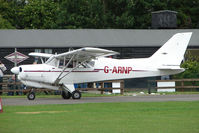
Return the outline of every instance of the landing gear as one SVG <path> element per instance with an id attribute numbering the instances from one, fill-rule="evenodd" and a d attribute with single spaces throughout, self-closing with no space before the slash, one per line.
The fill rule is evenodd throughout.
<path id="1" fill-rule="evenodd" d="M 61 95 L 63 99 L 70 99 L 72 94 L 70 92 L 66 91 L 62 91 Z"/>
<path id="2" fill-rule="evenodd" d="M 28 99 L 30 100 L 34 100 L 35 98 L 35 93 L 34 92 L 30 92 L 27 96 Z"/>
<path id="3" fill-rule="evenodd" d="M 63 99 L 70 99 L 72 95 L 73 100 L 74 99 L 80 99 L 81 97 L 81 92 L 80 92 L 77 90 L 76 90 L 72 92 L 72 94 L 68 91 L 62 91 L 61 95 Z"/>
<path id="4" fill-rule="evenodd" d="M 75 99 L 80 99 L 81 97 L 81 92 L 77 90 L 76 89 L 73 93 L 72 91 L 72 98 Z"/>
<path id="5" fill-rule="evenodd" d="M 81 92 L 79 90 L 75 90 L 74 85 L 75 84 L 62 84 L 61 88 L 62 86 L 62 93 L 63 91 L 65 92 L 61 94 L 63 95 L 61 96 L 65 99 L 68 99 L 72 96 L 73 99 L 80 99 L 81 97 Z"/>

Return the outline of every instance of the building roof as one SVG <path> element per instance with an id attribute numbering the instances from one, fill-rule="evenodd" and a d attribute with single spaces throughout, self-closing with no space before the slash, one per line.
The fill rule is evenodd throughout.
<path id="1" fill-rule="evenodd" d="M 64 30 L 0 30 L 0 47 L 5 48 L 11 48 L 18 47 L 16 48 L 27 47 L 27 48 L 42 47 L 84 47 L 88 46 L 93 47 L 154 47 L 158 47 L 162 45 L 171 37 L 176 33 L 183 32 L 193 32 L 193 34 L 189 46 L 194 46 L 199 47 L 199 29 L 191 29 L 159 30 L 150 30 L 152 29 L 144 30 L 140 30 L 128 29 L 130 30 L 122 29 L 74 29 L 76 30 L 69 29 Z"/>

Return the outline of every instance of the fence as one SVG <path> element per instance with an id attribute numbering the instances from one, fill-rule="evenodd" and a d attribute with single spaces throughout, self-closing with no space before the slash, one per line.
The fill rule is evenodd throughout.
<path id="1" fill-rule="evenodd" d="M 92 91 L 96 90 L 97 91 L 101 91 L 101 94 L 105 93 L 103 92 L 105 91 L 118 93 L 123 94 L 124 90 L 124 81 L 122 80 L 115 80 L 111 81 L 105 81 L 90 83 L 85 83 L 87 84 L 85 87 L 85 84 L 75 84 L 75 88 L 78 90 L 85 91 Z M 25 89 L 21 87 L 22 83 L 20 82 L 10 82 L 8 81 L 11 76 L 12 75 L 4 75 L 3 80 L 3 81 L 0 85 L 2 85 L 2 90 L 0 90 L 0 92 L 12 92 L 16 93 L 17 92 L 28 92 L 32 90 L 32 88 L 29 88 Z M 40 92 L 52 92 L 55 90 L 45 89 L 36 89 L 33 91 Z M 10 89 L 9 86 L 13 86 L 14 89 Z M 17 88 L 19 89 L 16 89 Z"/>
<path id="2" fill-rule="evenodd" d="M 159 90 L 159 92 L 163 91 L 161 92 L 167 91 L 172 92 L 172 88 L 175 91 L 199 91 L 199 79 L 174 79 L 170 80 L 148 80 L 148 83 L 147 88 L 126 88 L 123 90 L 127 92 L 144 91 L 148 91 L 149 95 L 152 92 L 158 92 Z M 159 83 L 167 83 L 163 85 L 158 84 Z"/>
<path id="3" fill-rule="evenodd" d="M 86 91 L 90 90 L 94 90 L 101 91 L 101 94 L 103 94 L 105 90 L 106 91 L 114 93 L 118 93 L 123 94 L 124 92 L 124 80 L 113 80 L 111 81 L 105 81 L 90 83 L 92 84 L 91 87 L 80 88 L 76 88 L 79 90 Z M 99 85 L 96 85 L 97 84 Z"/>
<path id="4" fill-rule="evenodd" d="M 175 79 L 171 80 L 157 80 L 154 82 L 174 82 L 175 84 L 176 85 L 172 87 L 172 86 L 156 87 L 156 89 L 166 89 L 173 88 L 173 87 L 178 91 L 199 91 L 199 79 Z"/>
<path id="5" fill-rule="evenodd" d="M 170 89 L 175 89 L 175 91 L 199 91 L 199 79 L 174 79 L 170 80 L 149 80 L 148 83 L 148 87 L 146 88 L 124 88 L 124 80 L 103 81 L 99 82 L 91 83 L 87 83 L 87 85 L 85 86 L 81 84 L 76 85 L 76 89 L 83 91 L 101 91 L 101 94 L 105 93 L 103 92 L 106 91 L 111 92 L 115 93 L 114 92 L 122 94 L 126 91 L 128 92 L 131 91 L 139 91 L 148 90 L 148 93 L 151 93 L 151 89 L 152 90 L 156 92 L 159 90 Z M 11 78 L 11 75 L 5 75 L 3 79 L 3 83 L 0 83 L 0 85 L 2 85 L 3 90 L 0 90 L 0 92 L 11 92 L 9 91 L 16 92 L 28 92 L 32 89 L 31 88 L 27 89 L 16 89 L 10 90 L 8 86 L 11 85 L 15 86 L 20 86 L 21 84 L 20 82 L 16 82 L 10 83 L 8 81 L 9 78 Z M 46 89 L 35 89 L 36 92 L 51 92 L 54 90 Z M 161 83 L 170 83 L 172 82 L 176 84 L 165 86 L 159 86 L 156 84 Z M 21 87 L 17 87 L 19 88 Z"/>

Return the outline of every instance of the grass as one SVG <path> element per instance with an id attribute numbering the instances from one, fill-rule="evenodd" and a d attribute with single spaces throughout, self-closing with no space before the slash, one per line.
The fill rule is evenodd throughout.
<path id="1" fill-rule="evenodd" d="M 143 102 L 135 103 L 137 102 L 129 103 L 92 103 L 84 104 L 50 105 L 19 106 L 4 106 L 4 112 L 0 114 L 0 133 L 67 133 L 112 133 L 133 133 L 131 132 L 140 133 L 199 133 L 199 101 L 194 102 Z"/>

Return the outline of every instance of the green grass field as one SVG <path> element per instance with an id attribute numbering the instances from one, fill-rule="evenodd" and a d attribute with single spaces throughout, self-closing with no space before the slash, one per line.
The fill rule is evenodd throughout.
<path id="1" fill-rule="evenodd" d="M 199 133 L 199 101 L 196 102 L 144 102 L 122 103 L 94 103 L 86 104 L 52 105 L 45 105 L 23 106 L 4 106 L 4 112 L 0 114 L 0 133 L 97 133 L 134 133 L 132 132 L 141 133 Z"/>

